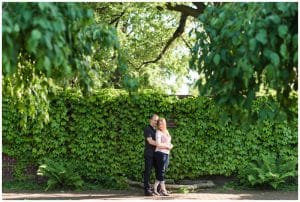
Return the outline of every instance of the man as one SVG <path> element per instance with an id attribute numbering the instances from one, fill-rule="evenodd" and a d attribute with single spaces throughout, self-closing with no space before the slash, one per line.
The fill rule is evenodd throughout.
<path id="1" fill-rule="evenodd" d="M 153 114 L 153 115 L 149 117 L 149 125 L 145 127 L 144 132 L 145 141 L 144 158 L 145 167 L 144 174 L 144 190 L 145 196 L 153 196 L 155 195 L 151 189 L 149 181 L 150 181 L 151 172 L 152 168 L 154 165 L 154 155 L 156 143 L 155 140 L 156 129 L 155 128 L 159 117 L 157 114 Z"/>

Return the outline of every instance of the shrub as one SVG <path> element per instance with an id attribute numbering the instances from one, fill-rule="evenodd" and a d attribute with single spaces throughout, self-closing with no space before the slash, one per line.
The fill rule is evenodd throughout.
<path id="1" fill-rule="evenodd" d="M 269 115 L 273 112 L 273 106 L 268 98 L 263 97 L 255 101 L 252 112 L 262 117 L 261 121 L 251 121 L 247 119 L 240 120 L 240 112 L 229 108 L 222 108 L 215 104 L 209 97 L 191 97 L 182 99 L 153 92 L 141 92 L 133 97 L 121 90 L 110 90 L 106 89 L 87 96 L 82 96 L 77 92 L 69 91 L 57 92 L 57 95 L 50 99 L 49 123 L 40 129 L 39 119 L 27 119 L 28 126 L 25 130 L 20 128 L 19 124 L 22 114 L 18 113 L 17 108 L 14 104 L 15 98 L 4 95 L 3 102 L 3 153 L 13 158 L 37 165 L 40 160 L 46 157 L 50 159 L 66 159 L 77 162 L 76 171 L 84 180 L 94 182 L 100 175 L 118 179 L 120 176 L 141 182 L 144 167 L 143 158 L 144 142 L 143 129 L 148 123 L 148 117 L 153 113 L 157 113 L 169 120 L 174 120 L 176 127 L 169 129 L 174 147 L 170 154 L 170 165 L 166 174 L 168 178 L 176 180 L 185 179 L 196 179 L 200 176 L 207 175 L 223 175 L 228 176 L 237 172 L 239 167 L 261 153 L 273 152 L 281 156 L 287 156 L 297 158 L 297 147 L 298 143 L 297 128 L 297 102 L 295 106 L 295 115 L 291 121 L 272 121 Z"/>
<path id="2" fill-rule="evenodd" d="M 43 176 L 48 177 L 47 186 L 45 190 L 50 190 L 56 188 L 74 188 L 78 189 L 82 188 L 83 182 L 83 181 L 79 175 L 74 171 L 74 165 L 70 162 L 56 161 L 49 159 L 45 159 L 44 163 L 41 165 L 39 167 L 37 174 Z"/>
<path id="3" fill-rule="evenodd" d="M 296 170 L 297 160 L 296 158 L 289 158 L 289 159 L 281 157 L 276 157 L 276 154 L 270 153 L 268 154 L 261 154 L 260 158 L 256 158 L 251 162 L 250 162 L 246 168 L 241 169 L 239 176 L 241 182 L 252 186 L 257 185 L 269 185 L 275 189 L 277 189 L 281 184 L 285 183 L 287 179 L 291 177 L 295 177 L 297 174 Z"/>

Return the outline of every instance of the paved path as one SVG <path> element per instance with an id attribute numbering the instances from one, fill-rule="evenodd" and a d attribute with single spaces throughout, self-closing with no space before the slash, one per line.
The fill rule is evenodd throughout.
<path id="1" fill-rule="evenodd" d="M 167 199 L 184 200 L 194 199 L 203 200 L 298 200 L 298 193 L 294 191 L 291 192 L 279 191 L 231 191 L 201 190 L 196 193 L 190 193 L 184 194 L 174 193 L 167 197 L 145 197 L 142 192 L 138 191 L 133 192 L 132 190 L 128 191 L 104 190 L 94 192 L 54 192 L 32 193 L 28 192 L 10 193 L 2 193 L 2 200 L 22 200 L 26 199 L 41 200 L 71 200 L 69 199 L 76 200 L 146 200 L 144 199 L 157 200 Z"/>

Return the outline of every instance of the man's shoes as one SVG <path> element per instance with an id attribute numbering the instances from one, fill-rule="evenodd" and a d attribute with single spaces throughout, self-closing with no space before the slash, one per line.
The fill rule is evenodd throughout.
<path id="1" fill-rule="evenodd" d="M 144 195 L 147 196 L 155 196 L 155 192 L 154 194 L 151 190 L 145 190 Z"/>

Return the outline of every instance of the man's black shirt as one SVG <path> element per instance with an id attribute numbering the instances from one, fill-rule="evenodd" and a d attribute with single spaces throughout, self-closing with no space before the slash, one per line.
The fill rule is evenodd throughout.
<path id="1" fill-rule="evenodd" d="M 145 146 L 144 155 L 151 156 L 153 156 L 155 151 L 155 146 L 149 144 L 147 140 L 147 138 L 151 137 L 155 142 L 155 138 L 156 130 L 150 125 L 149 125 L 145 127 L 144 132 L 145 142 Z"/>

